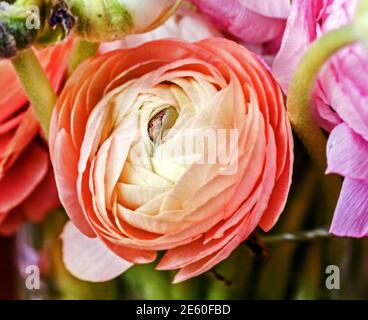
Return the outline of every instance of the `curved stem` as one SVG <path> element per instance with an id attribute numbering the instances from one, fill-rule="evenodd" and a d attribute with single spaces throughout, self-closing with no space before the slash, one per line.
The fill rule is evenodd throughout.
<path id="1" fill-rule="evenodd" d="M 19 54 L 16 58 L 12 59 L 13 65 L 21 82 L 23 87 L 25 90 L 34 109 L 46 137 L 48 137 L 49 126 L 54 105 L 56 101 L 57 97 L 38 59 L 32 49 L 27 49 Z"/>
<path id="2" fill-rule="evenodd" d="M 291 196 L 282 218 L 277 227 L 280 233 L 272 235 L 264 235 L 262 239 L 266 246 L 269 247 L 269 256 L 268 261 L 256 266 L 261 269 L 257 283 L 256 293 L 255 297 L 262 299 L 279 299 L 286 298 L 290 272 L 295 267 L 294 256 L 299 247 L 297 241 L 284 241 L 284 237 L 285 232 L 294 234 L 302 229 L 310 212 L 311 204 L 315 196 L 318 179 L 318 174 L 314 166 L 309 165 L 307 168 L 303 160 L 300 164 L 296 163 L 296 169 L 305 168 L 299 178 L 294 183 Z M 272 283 L 272 290 L 270 290 L 269 283 Z M 275 274 L 279 275 L 275 278 Z M 300 156 L 298 152 L 295 153 Z"/>
<path id="3" fill-rule="evenodd" d="M 346 26 L 339 29 L 327 33 L 314 42 L 308 50 L 297 67 L 292 79 L 288 94 L 288 100 L 287 105 L 288 115 L 294 129 L 303 142 L 311 157 L 322 171 L 325 171 L 326 161 L 326 138 L 321 129 L 317 126 L 312 117 L 311 110 L 311 100 L 312 92 L 318 73 L 325 62 L 335 53 L 342 48 L 357 41 L 357 37 L 354 32 L 352 26 Z"/>
<path id="4" fill-rule="evenodd" d="M 307 241 L 312 241 L 317 239 L 326 238 L 330 238 L 332 237 L 329 231 L 328 227 L 324 228 L 320 228 L 312 230 L 296 232 L 293 233 L 289 232 L 278 235 L 271 235 L 263 236 L 262 239 L 265 243 L 272 243 L 286 241 L 292 242 Z"/>
<path id="5" fill-rule="evenodd" d="M 368 46 L 368 0 L 360 0 L 357 7 L 356 12 L 356 14 L 353 20 L 353 24 L 354 30 L 358 38 L 365 43 L 366 46 Z"/>
<path id="6" fill-rule="evenodd" d="M 82 62 L 95 55 L 96 54 L 100 44 L 99 43 L 91 42 L 81 39 L 83 38 L 78 38 L 75 43 L 73 49 L 68 67 L 68 72 L 70 76 L 75 70 Z"/>

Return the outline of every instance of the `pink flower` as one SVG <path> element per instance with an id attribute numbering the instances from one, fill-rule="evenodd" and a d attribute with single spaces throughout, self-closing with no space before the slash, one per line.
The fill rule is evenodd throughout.
<path id="1" fill-rule="evenodd" d="M 79 278 L 92 281 L 103 281 L 115 277 L 134 264 L 150 263 L 156 259 L 158 251 L 167 251 L 156 268 L 164 270 L 180 269 L 174 282 L 180 282 L 205 272 L 224 259 L 259 226 L 268 231 L 275 224 L 285 204 L 291 180 L 293 141 L 281 91 L 269 72 L 254 54 L 234 42 L 219 38 L 212 38 L 195 43 L 171 39 L 153 41 L 132 49 L 114 51 L 91 59 L 80 66 L 66 84 L 55 108 L 50 131 L 50 150 L 61 200 L 72 222 L 67 225 L 63 234 L 64 262 L 71 272 Z M 215 141 L 209 138 L 202 144 L 186 143 L 201 134 L 215 135 Z M 227 162 L 212 160 L 214 149 L 219 157 L 226 151 L 230 158 Z M 226 134 L 216 139 L 217 129 Z"/>
<path id="2" fill-rule="evenodd" d="M 331 228 L 332 233 L 343 236 L 363 237 L 368 235 L 368 161 L 368 97 L 368 51 L 361 43 L 341 50 L 328 61 L 320 73 L 316 87 L 313 94 L 313 113 L 320 126 L 331 133 L 327 149 L 328 163 L 327 173 L 337 173 L 345 177 L 339 200 Z M 295 0 L 292 6 L 292 11 L 288 22 L 280 52 L 276 57 L 273 66 L 273 72 L 286 92 L 293 72 L 311 42 L 326 32 L 351 22 L 357 4 L 357 0 L 315 0 L 311 1 Z"/>
<path id="3" fill-rule="evenodd" d="M 277 52 L 279 48 L 290 9 L 290 0 L 219 0 L 215 1 L 201 0 L 189 0 L 197 6 L 202 13 L 210 17 L 221 29 L 236 37 L 247 47 L 270 61 Z"/>
<path id="4" fill-rule="evenodd" d="M 14 232 L 23 220 L 37 222 L 41 221 L 45 214 L 52 209 L 58 206 L 59 202 L 52 169 L 48 154 L 47 144 L 39 135 L 39 125 L 26 96 L 9 61 L 3 60 L 0 63 L 0 188 L 0 234 L 8 235 Z M 38 55 L 54 87 L 59 88 L 63 79 L 66 68 L 67 58 L 71 43 L 61 45 L 40 51 Z"/>

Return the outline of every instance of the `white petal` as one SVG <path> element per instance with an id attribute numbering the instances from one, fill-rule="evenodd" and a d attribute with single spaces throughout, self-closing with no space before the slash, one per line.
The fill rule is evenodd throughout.
<path id="1" fill-rule="evenodd" d="M 120 258 L 107 248 L 99 238 L 92 239 L 85 236 L 74 226 L 72 222 L 68 222 L 65 226 L 62 234 L 63 244 L 63 260 L 66 267 L 70 273 L 81 280 L 93 282 L 102 282 L 110 280 L 118 276 L 128 269 L 132 264 Z"/>

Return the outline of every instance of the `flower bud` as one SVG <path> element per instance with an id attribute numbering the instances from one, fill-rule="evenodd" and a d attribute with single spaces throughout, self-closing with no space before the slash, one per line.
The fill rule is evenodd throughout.
<path id="1" fill-rule="evenodd" d="M 365 43 L 366 46 L 368 46 L 368 0 L 361 0 L 358 5 L 357 8 L 355 16 L 353 20 L 353 25 L 354 31 L 358 38 Z"/>
<path id="2" fill-rule="evenodd" d="M 42 47 L 51 44 L 57 43 L 64 39 L 70 32 L 74 26 L 75 19 L 71 14 L 68 7 L 64 1 L 60 0 L 18 0 L 10 4 L 6 2 L 0 2 L 0 58 L 12 58 L 21 50 L 25 49 L 31 46 Z"/>
<path id="3" fill-rule="evenodd" d="M 18 49 L 23 49 L 28 47 L 35 39 L 37 35 L 37 30 L 35 29 L 26 28 L 27 12 L 23 8 L 17 7 L 15 4 L 14 6 L 4 2 L 0 2 L 0 57 L 4 58 L 8 58 L 12 57 L 16 55 Z"/>
<path id="4" fill-rule="evenodd" d="M 147 32 L 157 27 L 167 20 L 175 11 L 182 0 L 142 0 L 138 1 L 132 0 L 95 0 L 91 1 L 75 0 L 65 0 L 74 16 L 77 18 L 77 23 L 75 33 L 79 36 L 87 40 L 94 42 L 102 42 L 111 41 L 123 38 L 128 34 Z"/>

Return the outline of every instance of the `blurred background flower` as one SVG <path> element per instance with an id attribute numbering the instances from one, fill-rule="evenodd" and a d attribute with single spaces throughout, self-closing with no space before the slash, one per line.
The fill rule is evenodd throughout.
<path id="1" fill-rule="evenodd" d="M 53 172 L 49 158 L 47 145 L 40 133 L 40 127 L 35 116 L 33 108 L 29 104 L 28 99 L 19 82 L 10 62 L 5 60 L 0 60 L 0 67 L 0 181 L 0 234 L 9 235 L 15 231 L 23 220 L 28 220 L 35 223 L 41 221 L 47 212 L 59 205 L 59 202 Z M 72 45 L 70 41 L 57 46 L 45 49 L 37 53 L 50 80 L 55 89 L 60 88 L 65 75 L 68 55 Z"/>
<path id="2" fill-rule="evenodd" d="M 16 254 L 14 241 L 14 237 L 7 237 L 5 238 L 0 236 L 0 261 L 1 259 L 0 268 L 0 300 L 7 300 L 16 298 L 16 279 L 17 271 L 15 260 L 16 262 L 15 254 Z"/>
<path id="3" fill-rule="evenodd" d="M 345 236 L 363 237 L 368 235 L 368 161 L 368 97 L 368 49 L 362 44 L 356 44 L 341 50 L 328 61 L 320 73 L 313 95 L 313 113 L 320 126 L 327 131 L 331 131 L 327 150 L 328 160 L 328 173 L 336 173 L 345 177 L 331 229 L 334 234 Z M 351 22 L 358 0 L 316 0 L 310 1 L 294 0 L 291 12 L 280 51 L 274 61 L 272 70 L 286 93 L 294 70 L 306 50 L 314 40 L 323 34 Z"/>
<path id="4" fill-rule="evenodd" d="M 277 52 L 280 46 L 290 9 L 290 0 L 219 0 L 215 1 L 201 0 L 190 0 L 199 10 L 202 14 L 208 16 L 220 28 L 250 49 L 265 58 L 269 64 Z"/>

